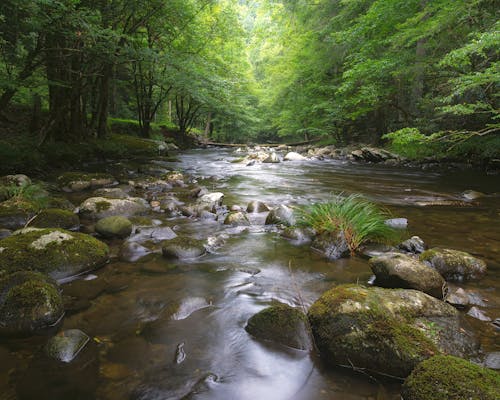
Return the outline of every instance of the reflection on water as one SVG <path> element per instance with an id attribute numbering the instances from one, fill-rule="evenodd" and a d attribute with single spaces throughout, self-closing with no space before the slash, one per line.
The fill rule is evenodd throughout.
<path id="1" fill-rule="evenodd" d="M 243 232 L 212 221 L 194 221 L 184 218 L 165 221 L 178 232 L 204 239 L 226 233 L 224 244 L 202 258 L 188 262 L 171 262 L 156 254 L 136 263 L 115 262 L 94 273 L 99 276 L 78 291 L 72 288 L 81 301 L 80 307 L 65 318 L 63 329 L 78 328 L 98 339 L 98 362 L 89 364 L 99 375 L 99 384 L 93 396 L 102 399 L 301 399 L 399 399 L 398 383 L 378 383 L 365 376 L 325 368 L 316 355 L 253 339 L 244 329 L 249 316 L 276 301 L 307 309 L 318 296 L 333 284 L 347 282 L 367 282 L 371 274 L 366 260 L 356 257 L 329 263 L 306 246 L 295 246 L 262 227 L 265 215 L 251 215 L 253 226 Z M 498 179 L 477 174 L 451 173 L 445 174 L 350 164 L 337 161 L 316 161 L 246 166 L 229 162 L 234 158 L 227 150 L 197 150 L 181 155 L 180 163 L 167 165 L 187 171 L 208 187 L 225 193 L 225 204 L 245 206 L 250 200 L 261 200 L 271 205 L 284 204 L 300 205 L 327 200 L 333 192 L 362 193 L 374 201 L 387 206 L 395 216 L 408 217 L 410 234 L 418 234 L 431 246 L 440 245 L 464 250 L 487 259 L 490 272 L 484 280 L 466 286 L 488 301 L 487 314 L 494 318 L 499 316 L 500 298 L 497 289 L 500 268 L 499 199 L 500 189 Z M 33 383 L 38 391 L 36 399 L 57 398 L 54 380 L 44 380 L 43 374 L 28 375 L 35 365 L 43 369 L 37 350 L 46 338 L 5 341 L 0 346 L 0 391 L 13 398 L 15 382 Z M 476 206 L 464 208 L 415 206 L 418 201 L 455 200 L 468 188 L 492 195 L 481 199 Z M 498 334 L 491 325 L 473 321 L 487 351 L 499 351 Z M 75 398 L 86 398 L 85 381 L 76 373 L 66 378 L 76 382 Z"/>

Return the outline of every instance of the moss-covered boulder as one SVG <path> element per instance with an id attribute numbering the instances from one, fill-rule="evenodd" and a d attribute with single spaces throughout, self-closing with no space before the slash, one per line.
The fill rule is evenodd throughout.
<path id="1" fill-rule="evenodd" d="M 285 205 L 281 205 L 271 210 L 266 218 L 265 223 L 266 225 L 279 224 L 287 226 L 292 226 L 296 224 L 296 219 L 293 210 L 289 207 Z"/>
<path id="2" fill-rule="evenodd" d="M 446 283 L 442 276 L 434 269 L 415 259 L 409 256 L 397 253 L 388 253 L 370 259 L 369 263 L 372 270 L 376 277 L 376 285 L 389 288 L 403 288 L 419 290 L 441 300 L 446 293 Z"/>
<path id="3" fill-rule="evenodd" d="M 50 208 L 41 211 L 29 224 L 30 227 L 43 228 L 60 228 L 70 230 L 78 230 L 80 226 L 80 223 L 78 215 L 71 211 L 67 210 L 54 208 Z"/>
<path id="4" fill-rule="evenodd" d="M 28 270 L 41 272 L 57 280 L 62 280 L 97 268 L 105 264 L 109 257 L 109 250 L 107 245 L 89 235 L 58 229 L 46 229 L 28 228 L 16 232 L 10 237 L 0 240 L 0 271 L 4 271 L 9 273 Z"/>
<path id="5" fill-rule="evenodd" d="M 162 244 L 162 250 L 163 256 L 167 258 L 182 259 L 187 259 L 200 257 L 206 253 L 203 241 L 186 237 L 181 237 L 179 236 L 171 240 L 164 241 Z"/>
<path id="6" fill-rule="evenodd" d="M 58 177 L 57 181 L 62 190 L 68 192 L 77 192 L 89 189 L 93 189 L 101 187 L 109 186 L 115 183 L 115 178 L 109 174 L 103 173 L 95 173 L 73 172 L 68 172 Z"/>
<path id="7" fill-rule="evenodd" d="M 31 218 L 36 215 L 38 208 L 34 203 L 20 199 L 12 198 L 8 200 L 0 203 L 0 228 L 15 230 L 24 227 Z"/>
<path id="8" fill-rule="evenodd" d="M 267 308 L 254 315 L 249 319 L 245 330 L 256 338 L 277 342 L 286 346 L 303 350 L 312 350 L 312 344 L 307 317 L 304 313 L 297 309 L 284 304 L 279 304 Z"/>
<path id="9" fill-rule="evenodd" d="M 499 373 L 477 365 L 466 360 L 451 356 L 437 355 L 419 364 L 405 381 L 402 388 L 402 398 L 405 400 L 463 400 L 467 399 L 482 400 L 496 400 L 500 398 L 500 375 Z"/>
<path id="10" fill-rule="evenodd" d="M 247 206 L 247 212 L 250 213 L 258 213 L 265 212 L 269 211 L 269 210 L 268 206 L 264 203 L 260 201 L 251 201 Z"/>
<path id="11" fill-rule="evenodd" d="M 61 295 L 54 281 L 39 273 L 26 271 L 20 271 L 6 276 L 0 279 L 0 334 L 19 335 L 31 334 L 55 324 L 61 319 L 64 313 L 63 303 Z"/>
<path id="12" fill-rule="evenodd" d="M 436 269 L 445 279 L 453 281 L 460 281 L 477 279 L 484 275 L 487 269 L 486 263 L 482 260 L 475 257 L 465 252 L 455 250 L 438 248 L 434 248 L 423 252 L 420 256 L 420 260 Z"/>
<path id="13" fill-rule="evenodd" d="M 237 212 L 232 212 L 227 215 L 224 221 L 225 226 L 226 225 L 239 226 L 249 226 L 250 222 L 246 214 L 240 211 L 235 211 Z"/>
<path id="14" fill-rule="evenodd" d="M 372 288 L 355 285 L 342 285 L 327 291 L 310 308 L 308 315 L 315 341 L 323 358 L 331 364 L 364 368 L 373 372 L 403 378 L 407 376 L 418 363 L 436 354 L 445 353 L 461 356 L 471 353 L 476 349 L 475 343 L 468 333 L 461 330 L 458 313 L 453 307 L 426 294 L 416 290 Z"/>
<path id="15" fill-rule="evenodd" d="M 131 216 L 147 212 L 151 208 L 145 199 L 133 197 L 123 199 L 115 199 L 100 197 L 93 197 L 84 201 L 79 208 L 81 216 L 96 220 L 112 216 Z"/>
<path id="16" fill-rule="evenodd" d="M 111 216 L 99 220 L 95 226 L 95 231 L 104 237 L 109 238 L 125 238 L 129 236 L 132 232 L 133 225 L 130 220 L 125 217 L 121 216 Z"/>

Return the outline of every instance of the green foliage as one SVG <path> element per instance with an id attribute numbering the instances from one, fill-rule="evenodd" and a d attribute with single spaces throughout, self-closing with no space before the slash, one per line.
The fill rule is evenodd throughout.
<path id="1" fill-rule="evenodd" d="M 7 198 L 5 199 L 10 199 L 15 202 L 29 203 L 35 206 L 38 210 L 45 208 L 49 202 L 49 198 L 48 194 L 40 184 L 24 183 L 24 182 L 20 185 L 11 185 L 2 187 L 2 194 Z"/>
<path id="2" fill-rule="evenodd" d="M 337 196 L 331 201 L 327 203 L 315 204 L 303 210 L 300 217 L 300 223 L 315 230 L 319 234 L 329 234 L 335 236 L 342 231 L 352 253 L 362 244 L 368 241 L 384 242 L 392 237 L 394 230 L 385 223 L 389 214 L 372 203 L 366 200 L 361 196 L 357 194 L 353 194 L 346 197 L 341 195 Z"/>

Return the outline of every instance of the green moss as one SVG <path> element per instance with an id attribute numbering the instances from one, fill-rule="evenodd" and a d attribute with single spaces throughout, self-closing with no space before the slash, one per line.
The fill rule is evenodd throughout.
<path id="1" fill-rule="evenodd" d="M 67 172 L 60 176 L 59 176 L 57 180 L 60 186 L 64 187 L 72 183 L 77 182 L 88 182 L 104 180 L 109 180 L 114 181 L 114 177 L 108 174 L 104 173 L 96 173 L 74 172 Z"/>
<path id="2" fill-rule="evenodd" d="M 41 211 L 29 225 L 30 226 L 40 228 L 54 228 L 73 229 L 78 228 L 79 224 L 79 219 L 77 215 L 71 211 L 60 209 L 52 208 Z"/>
<path id="3" fill-rule="evenodd" d="M 468 399 L 495 400 L 500 398 L 500 374 L 496 372 L 456 357 L 450 356 L 438 355 L 420 363 L 406 380 L 403 386 L 402 395 L 405 400 L 459 400 Z"/>
<path id="4" fill-rule="evenodd" d="M 59 279 L 99 267 L 105 263 L 108 259 L 109 250 L 107 245 L 87 234 L 69 232 L 61 229 L 37 229 L 26 233 L 16 234 L 1 240 L 0 245 L 3 249 L 0 253 L 0 268 L 9 272 L 22 271 L 26 270 L 37 271 L 47 274 L 55 279 Z M 43 248 L 35 248 L 31 244 L 44 235 L 52 234 L 58 232 L 65 236 L 69 234 L 70 240 L 48 242 Z"/>
<path id="5" fill-rule="evenodd" d="M 22 284 L 15 286 L 10 290 L 5 298 L 4 303 L 10 307 L 18 309 L 27 308 L 33 308 L 39 306 L 40 302 L 40 299 L 45 299 L 46 302 L 58 307 L 62 307 L 62 300 L 56 287 L 40 280 L 29 280 Z"/>
<path id="6" fill-rule="evenodd" d="M 340 305 L 347 301 L 352 302 L 364 302 L 368 294 L 366 287 L 353 284 L 346 284 L 337 286 L 322 294 L 322 296 L 310 307 L 308 314 L 310 318 L 319 318 L 326 313 L 330 313 L 333 310 L 337 310 L 339 305 Z"/>

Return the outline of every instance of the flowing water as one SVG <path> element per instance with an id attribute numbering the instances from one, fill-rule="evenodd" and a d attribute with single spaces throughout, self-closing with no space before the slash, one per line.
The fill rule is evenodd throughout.
<path id="1" fill-rule="evenodd" d="M 341 369 L 326 368 L 316 354 L 255 340 L 244 330 L 248 317 L 276 301 L 307 309 L 327 288 L 339 283 L 366 282 L 372 277 L 367 260 L 359 257 L 329 262 L 306 246 L 299 246 L 280 237 L 278 233 L 264 227 L 265 214 L 251 215 L 252 226 L 245 230 L 228 227 L 214 221 L 195 221 L 184 217 L 167 219 L 156 213 L 156 218 L 177 231 L 201 239 L 225 238 L 225 242 L 208 255 L 190 262 L 170 262 L 155 254 L 135 263 L 125 263 L 114 258 L 110 264 L 95 272 L 92 280 L 79 280 L 62 288 L 83 304 L 65 316 L 62 329 L 79 328 L 96 339 L 97 362 L 81 360 L 61 371 L 36 360 L 46 337 L 0 341 L 0 398 L 56 399 L 63 387 L 74 387 L 71 398 L 167 400 L 172 399 L 277 399 L 336 399 L 340 400 L 399 399 L 399 383 L 379 382 L 368 376 Z M 230 162 L 237 157 L 228 150 L 193 150 L 180 155 L 180 162 L 162 163 L 169 167 L 181 169 L 212 190 L 225 193 L 225 204 L 246 206 L 250 200 L 261 200 L 271 206 L 282 204 L 301 205 L 328 200 L 334 192 L 361 193 L 376 203 L 386 206 L 394 216 L 409 219 L 409 235 L 418 234 L 431 246 L 444 246 L 469 252 L 487 260 L 489 271 L 485 279 L 462 286 L 476 294 L 485 314 L 494 319 L 500 317 L 500 295 L 497 289 L 500 277 L 500 179 L 477 172 L 449 172 L 443 173 L 355 164 L 338 161 L 311 161 L 247 166 Z M 485 352 L 500 351 L 499 332 L 492 324 L 467 318 L 476 331 Z M 469 189 L 487 193 L 470 207 L 420 207 L 418 201 L 460 200 L 462 192 Z M 109 243 L 116 255 L 119 241 Z"/>

